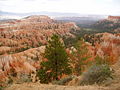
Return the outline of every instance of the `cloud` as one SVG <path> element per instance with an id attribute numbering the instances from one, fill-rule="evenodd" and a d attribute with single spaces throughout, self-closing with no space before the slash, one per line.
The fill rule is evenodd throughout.
<path id="1" fill-rule="evenodd" d="M 35 0 L 23 0 L 26 1 L 37 1 Z"/>
<path id="2" fill-rule="evenodd" d="M 0 0 L 1 1 L 9 1 L 7 0 Z"/>
<path id="3" fill-rule="evenodd" d="M 2 11 L 17 12 L 22 12 L 20 13 L 29 12 L 38 12 L 42 11 L 57 12 L 70 12 L 77 13 L 98 14 L 119 14 L 120 10 L 119 3 L 120 5 L 120 0 L 0 0 L 0 9 L 4 10 Z"/>

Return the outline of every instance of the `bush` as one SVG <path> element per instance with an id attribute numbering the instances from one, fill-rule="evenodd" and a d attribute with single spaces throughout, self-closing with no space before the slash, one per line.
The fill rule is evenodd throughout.
<path id="1" fill-rule="evenodd" d="M 90 56 L 88 52 L 89 52 L 88 47 L 85 43 L 83 39 L 82 38 L 75 44 L 74 49 L 76 50 L 71 50 L 72 52 L 70 56 L 69 54 L 71 61 L 71 62 L 73 65 L 72 64 L 73 68 L 73 71 L 74 75 L 80 76 L 86 68 L 90 63 L 89 61 L 88 61 L 91 56 Z"/>
<path id="2" fill-rule="evenodd" d="M 71 75 L 69 76 L 64 78 L 58 81 L 53 81 L 52 84 L 60 85 L 64 85 L 70 81 L 74 79 L 72 78 L 75 78 L 75 76 Z"/>
<path id="3" fill-rule="evenodd" d="M 19 76 L 20 78 L 15 82 L 18 83 L 31 82 L 32 81 L 30 77 L 30 75 L 26 74 L 20 74 Z"/>
<path id="4" fill-rule="evenodd" d="M 0 90 L 3 90 L 3 87 L 0 86 Z"/>
<path id="5" fill-rule="evenodd" d="M 8 84 L 12 84 L 13 82 L 12 78 L 10 77 L 9 76 Z"/>
<path id="6" fill-rule="evenodd" d="M 101 65 L 105 64 L 109 65 L 110 64 L 109 60 L 109 56 L 105 56 L 104 59 L 98 56 L 96 56 L 95 61 L 96 66 L 97 65 Z"/>
<path id="7" fill-rule="evenodd" d="M 83 73 L 82 78 L 79 83 L 79 85 L 89 85 L 97 83 L 97 84 L 101 84 L 102 83 L 109 78 L 112 78 L 111 73 L 113 72 L 109 69 L 111 68 L 107 65 L 103 64 L 104 65 L 94 65 L 91 67 L 90 68 L 87 72 Z"/>

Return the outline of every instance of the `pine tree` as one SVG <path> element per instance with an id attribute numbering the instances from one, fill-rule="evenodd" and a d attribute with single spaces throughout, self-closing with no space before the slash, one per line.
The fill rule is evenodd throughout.
<path id="1" fill-rule="evenodd" d="M 71 73 L 71 71 L 68 58 L 67 54 L 64 47 L 63 43 L 61 43 L 59 36 L 54 34 L 51 38 L 52 39 L 48 41 L 48 45 L 46 47 L 44 57 L 48 60 L 46 61 L 41 62 L 41 65 L 39 66 L 43 67 L 38 71 L 38 75 L 41 83 L 48 83 L 52 81 L 53 80 L 59 80 L 62 76 L 62 75 L 66 74 L 67 75 Z"/>

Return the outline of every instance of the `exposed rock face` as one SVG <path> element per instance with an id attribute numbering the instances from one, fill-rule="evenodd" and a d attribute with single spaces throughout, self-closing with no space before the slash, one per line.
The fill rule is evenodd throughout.
<path id="1" fill-rule="evenodd" d="M 11 72 L 11 70 L 13 70 L 15 74 L 16 73 L 24 73 L 28 74 L 32 72 L 36 72 L 36 68 L 37 70 L 40 66 L 40 62 L 42 57 L 41 58 L 41 53 L 44 53 L 45 48 L 44 46 L 40 46 L 42 47 L 30 49 L 23 52 L 18 53 L 10 55 L 1 55 L 0 58 L 0 79 L 1 77 L 0 81 L 2 81 L 6 80 L 8 76 Z"/>
<path id="2" fill-rule="evenodd" d="M 30 16 L 22 19 L 20 20 L 14 20 L 5 22 L 1 22 L 0 25 L 0 30 L 4 31 L 2 30 L 8 30 L 12 31 L 15 30 L 13 31 L 18 30 L 48 30 L 52 29 L 53 30 L 57 30 L 62 29 L 60 30 L 65 29 L 70 29 L 72 26 L 72 28 L 76 28 L 76 25 L 73 23 L 59 23 L 56 21 L 47 16 L 41 15 L 33 15 L 35 16 Z"/>
<path id="3" fill-rule="evenodd" d="M 30 16 L 28 17 L 20 20 L 16 20 L 5 22 L 1 22 L 0 25 L 0 36 L 1 42 L 0 44 L 4 44 L 10 42 L 9 45 L 13 45 L 12 42 L 13 42 L 17 45 L 21 43 L 19 42 L 23 43 L 23 41 L 27 43 L 28 44 L 30 44 L 31 41 L 36 41 L 40 43 L 45 44 L 49 37 L 51 37 L 52 34 L 56 33 L 62 36 L 70 37 L 74 37 L 74 35 L 70 33 L 71 29 L 73 29 L 74 27 L 75 31 L 78 27 L 74 24 L 76 23 L 60 23 L 55 21 L 51 19 L 47 16 Z M 35 46 L 34 44 L 34 48 L 36 45 L 38 46 L 38 44 L 36 44 Z"/>
<path id="4" fill-rule="evenodd" d="M 108 57 L 110 59 L 108 59 L 110 63 L 110 64 L 114 64 L 118 59 L 120 55 L 120 34 L 118 33 L 114 34 L 110 33 L 99 33 L 95 34 L 90 36 L 90 35 L 87 36 L 88 42 L 90 42 L 92 44 L 93 42 L 93 45 L 94 46 L 90 45 L 88 46 L 89 50 L 90 53 L 91 51 L 91 56 L 93 57 L 92 61 L 93 59 L 94 61 L 94 57 L 98 56 L 102 58 L 103 58 L 103 59 Z"/>
<path id="5" fill-rule="evenodd" d="M 59 23 L 51 19 L 47 16 L 38 16 L 40 15 L 36 16 L 37 15 L 33 16 L 30 16 L 26 18 L 19 20 L 14 20 L 6 22 L 1 22 L 0 25 L 0 45 L 1 47 L 0 54 L 4 54 L 12 51 L 13 52 L 18 51 L 23 48 L 38 47 L 42 44 L 42 45 L 46 44 L 48 39 L 52 36 L 51 35 L 56 33 L 62 36 L 69 37 L 74 37 L 74 35 L 70 32 L 74 27 L 75 31 L 78 27 L 75 25 L 76 24 L 71 22 L 67 23 Z M 3 48 L 6 47 L 5 49 Z"/>
<path id="6" fill-rule="evenodd" d="M 100 31 L 105 32 L 103 31 L 108 32 L 119 33 L 120 23 L 120 16 L 108 16 L 108 18 L 106 19 L 101 20 L 92 25 L 92 28 L 96 29 Z"/>
<path id="7" fill-rule="evenodd" d="M 32 15 L 34 16 L 29 16 L 21 20 L 23 23 L 23 21 L 26 22 L 36 22 L 47 23 L 51 23 L 55 21 L 53 20 L 49 17 L 44 15 Z"/>
<path id="8" fill-rule="evenodd" d="M 95 49 L 96 47 L 96 54 L 100 56 L 101 57 L 105 57 L 106 55 L 110 57 L 109 60 L 110 63 L 115 63 L 118 59 L 120 55 L 120 35 L 118 34 L 103 33 L 102 32 L 103 35 L 102 40 L 103 40 L 100 44 L 96 44 Z"/>
<path id="9" fill-rule="evenodd" d="M 108 20 L 113 21 L 120 21 L 120 16 L 108 16 Z"/>

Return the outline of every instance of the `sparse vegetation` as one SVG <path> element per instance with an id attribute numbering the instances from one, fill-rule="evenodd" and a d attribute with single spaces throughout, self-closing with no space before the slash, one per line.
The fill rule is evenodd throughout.
<path id="1" fill-rule="evenodd" d="M 109 69 L 111 68 L 107 65 L 103 64 L 104 65 L 95 65 L 91 66 L 87 72 L 83 73 L 83 75 L 82 79 L 79 83 L 79 85 L 89 85 L 97 83 L 97 84 L 101 84 L 106 80 L 109 78 L 112 78 L 111 74 L 112 75 L 111 73 L 113 72 Z"/>
<path id="2" fill-rule="evenodd" d="M 30 75 L 26 74 L 20 74 L 18 77 L 20 78 L 16 81 L 15 82 L 19 84 L 20 83 L 31 82 L 32 81 L 30 77 Z"/>
<path id="3" fill-rule="evenodd" d="M 109 65 L 110 64 L 109 60 L 109 56 L 104 56 L 106 57 L 102 58 L 98 56 L 96 56 L 94 64 L 95 63 L 97 65 L 103 65 L 104 64 Z"/>
<path id="4" fill-rule="evenodd" d="M 0 90 L 3 90 L 4 88 L 5 87 L 1 87 L 0 85 Z"/>
<path id="5" fill-rule="evenodd" d="M 64 85 L 70 81 L 77 76 L 69 75 L 71 76 L 68 76 L 59 80 L 60 81 L 53 81 L 52 84 L 57 85 Z"/>
<path id="6" fill-rule="evenodd" d="M 70 55 L 71 61 L 73 65 L 73 73 L 78 76 L 82 74 L 82 73 L 85 69 L 88 64 L 88 61 L 87 61 L 90 57 L 88 53 L 88 51 L 87 46 L 83 40 L 82 38 L 81 40 L 79 40 L 76 44 L 74 49 L 77 51 L 72 51 L 72 54 Z"/>

